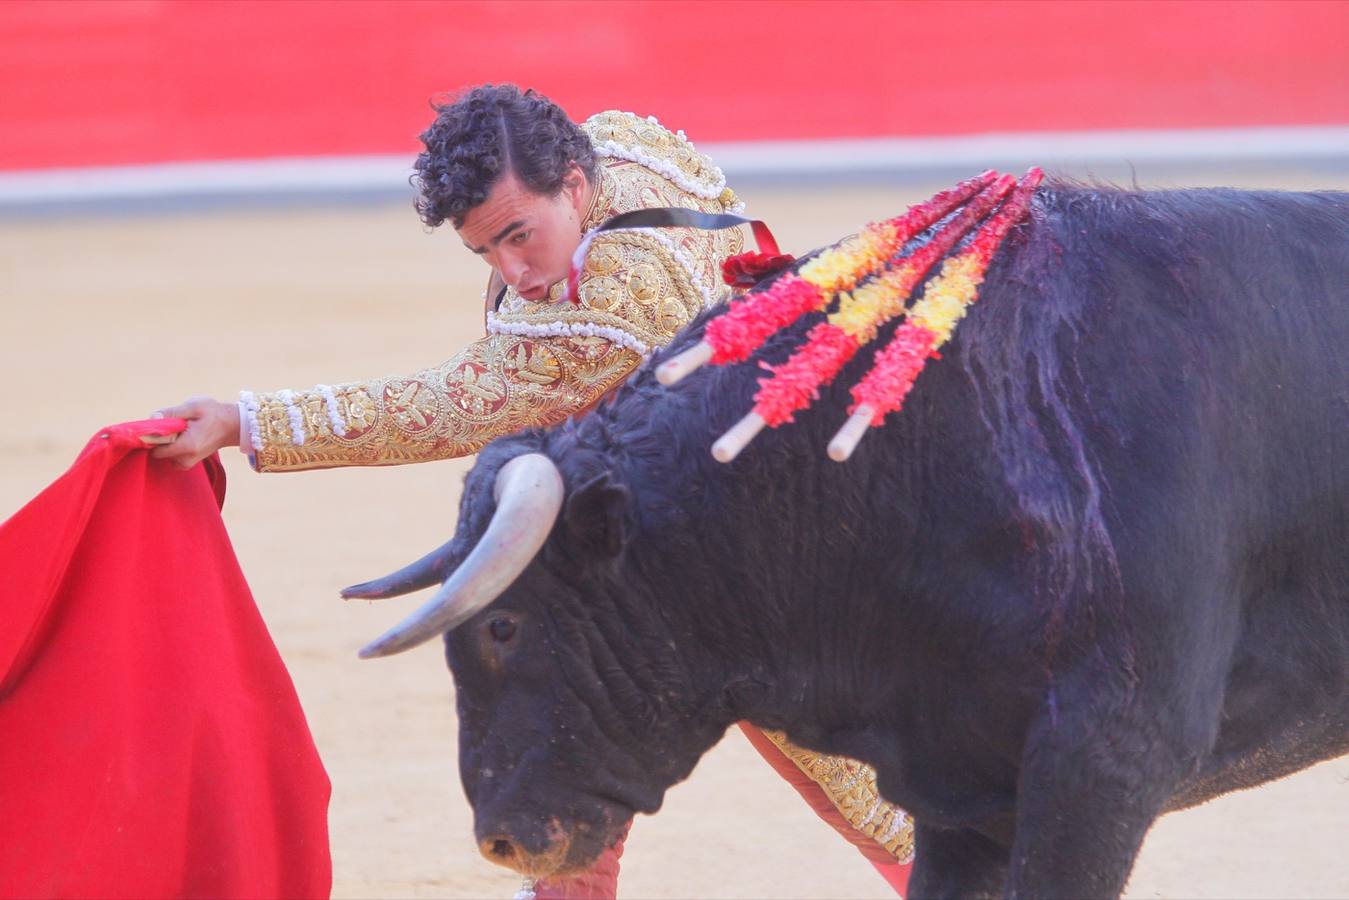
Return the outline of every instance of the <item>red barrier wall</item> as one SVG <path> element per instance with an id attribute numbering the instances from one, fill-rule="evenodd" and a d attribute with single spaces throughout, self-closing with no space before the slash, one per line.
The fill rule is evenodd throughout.
<path id="1" fill-rule="evenodd" d="M 577 116 L 612 107 L 655 113 L 698 141 L 949 134 L 995 131 L 1349 124 L 1349 3 L 1254 0 L 1247 2 L 1152 3 L 550 2 L 174 2 L 170 0 L 12 0 L 0 4 L 0 170 L 208 159 L 408 152 L 431 117 L 425 100 L 439 92 L 483 81 L 508 80 L 540 88 Z"/>

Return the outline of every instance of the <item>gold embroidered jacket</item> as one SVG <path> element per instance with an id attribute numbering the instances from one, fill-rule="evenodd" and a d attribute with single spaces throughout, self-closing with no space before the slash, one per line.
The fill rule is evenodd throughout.
<path id="1" fill-rule="evenodd" d="M 241 401 L 259 472 L 292 471 L 340 466 L 401 464 L 472 454 L 494 438 L 528 427 L 550 425 L 588 408 L 627 376 L 648 352 L 662 345 L 705 308 L 725 298 L 719 265 L 743 247 L 737 230 L 660 229 L 604 232 L 595 238 L 586 257 L 578 288 L 580 303 L 559 302 L 566 284 L 554 285 L 547 301 L 529 302 L 508 288 L 499 309 L 487 313 L 487 334 L 439 366 L 403 376 L 255 395 L 244 392 Z M 582 226 L 586 231 L 616 214 L 641 208 L 677 206 L 715 213 L 740 208 L 720 171 L 683 136 L 631 113 L 604 112 L 583 123 L 600 159 L 596 201 Z"/>

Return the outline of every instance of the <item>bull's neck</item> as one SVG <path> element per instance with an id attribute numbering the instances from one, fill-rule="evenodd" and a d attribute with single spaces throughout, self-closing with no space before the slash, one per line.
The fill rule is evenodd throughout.
<path id="1" fill-rule="evenodd" d="M 978 567 L 963 563 L 962 549 L 1008 539 L 985 514 L 994 504 L 984 487 L 995 483 L 980 468 L 988 455 L 973 425 L 956 429 L 917 414 L 890 433 L 876 433 L 846 467 L 822 458 L 827 436 L 810 433 L 769 435 L 732 466 L 709 462 L 686 476 L 703 487 L 686 508 L 667 513 L 649 499 L 619 567 L 629 602 L 643 604 L 661 628 L 688 679 L 698 715 L 725 724 L 742 719 L 795 734 L 847 735 L 890 716 L 901 682 L 877 676 L 894 669 L 894 660 L 929 658 L 943 647 L 911 615 L 915 604 L 950 612 L 950 621 L 961 620 L 960 606 L 988 593 Z M 661 484 L 658 474 L 635 467 L 625 474 L 628 484 Z M 793 447 L 771 447 L 773 438 Z"/>
<path id="2" fill-rule="evenodd" d="M 793 622 L 799 620 L 801 604 L 789 572 L 752 571 L 728 548 L 748 546 L 747 522 L 728 529 L 711 527 L 674 555 L 662 541 L 634 541 L 627 566 L 642 571 L 641 588 L 635 591 L 632 585 L 613 585 L 624 602 L 659 624 L 659 633 L 648 640 L 648 652 L 667 657 L 684 678 L 684 692 L 690 713 L 713 729 L 722 729 L 739 720 L 781 719 L 789 710 L 799 710 L 810 671 L 818 671 L 818 661 L 802 655 L 800 642 L 792 638 Z M 744 537 L 737 541 L 733 534 L 738 531 Z"/>

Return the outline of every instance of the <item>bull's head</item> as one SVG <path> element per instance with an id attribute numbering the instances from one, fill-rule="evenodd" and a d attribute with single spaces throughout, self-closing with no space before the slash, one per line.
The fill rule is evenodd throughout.
<path id="1" fill-rule="evenodd" d="M 346 597 L 388 597 L 444 581 L 436 595 L 396 627 L 361 651 L 364 657 L 394 654 L 444 633 L 447 659 L 457 688 L 461 777 L 475 814 L 475 837 L 486 858 L 532 877 L 581 871 L 622 834 L 635 812 L 656 812 L 667 788 L 684 777 L 736 716 L 717 707 L 717 678 L 683 653 L 665 617 L 641 597 L 614 588 L 614 561 L 623 549 L 627 491 L 607 473 L 564 477 L 550 457 L 504 441 L 486 450 L 466 483 L 457 535 L 449 544 L 393 575 L 343 591 Z"/>

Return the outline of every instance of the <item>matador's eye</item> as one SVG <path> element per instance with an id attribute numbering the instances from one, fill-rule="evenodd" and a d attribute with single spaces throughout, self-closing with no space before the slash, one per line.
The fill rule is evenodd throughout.
<path id="1" fill-rule="evenodd" d="M 495 641 L 503 643 L 510 641 L 516 633 L 516 622 L 511 618 L 500 616 L 490 620 L 488 627 L 490 634 Z"/>

